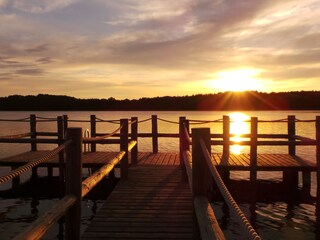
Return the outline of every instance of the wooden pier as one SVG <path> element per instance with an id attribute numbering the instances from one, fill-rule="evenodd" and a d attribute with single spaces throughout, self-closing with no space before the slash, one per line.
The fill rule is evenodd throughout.
<path id="1" fill-rule="evenodd" d="M 210 133 L 210 128 L 193 128 L 191 134 L 189 129 L 192 121 L 182 117 L 176 122 L 166 121 L 177 124 L 178 133 L 158 133 L 157 120 L 167 121 L 153 116 L 149 119 L 152 124 L 152 133 L 138 133 L 138 119 L 102 120 L 92 115 L 90 119 L 91 136 L 83 137 L 81 128 L 68 128 L 68 117 L 62 116 L 57 118 L 57 132 L 38 132 L 36 127 L 37 119 L 35 114 L 25 121 L 30 122 L 30 133 L 0 137 L 0 143 L 31 143 L 31 151 L 14 156 L 0 159 L 0 166 L 12 166 L 12 172 L 0 178 L 0 184 L 12 180 L 15 185 L 19 183 L 19 175 L 31 169 L 36 176 L 36 167 L 48 167 L 48 176 L 52 175 L 52 168 L 58 167 L 61 181 L 65 186 L 66 191 L 54 208 L 50 210 L 15 239 L 23 239 L 29 237 L 35 239 L 41 238 L 50 227 L 62 216 L 66 214 L 66 239 L 143 239 L 224 239 L 223 233 L 216 219 L 210 203 L 212 188 L 216 187 L 232 211 L 236 214 L 243 236 L 249 239 L 260 239 L 228 191 L 229 171 L 250 171 L 250 178 L 248 182 L 252 187 L 257 181 L 257 171 L 283 171 L 283 181 L 288 187 L 288 192 L 298 189 L 298 173 L 302 171 L 304 192 L 309 195 L 311 186 L 310 173 L 317 172 L 318 184 L 317 203 L 317 222 L 320 218 L 320 187 L 320 116 L 315 119 L 316 129 L 315 139 L 296 135 L 295 116 L 289 116 L 287 120 L 288 134 L 258 134 L 258 118 L 250 118 L 251 133 L 241 136 L 246 139 L 239 143 L 231 140 L 233 136 L 230 132 L 230 119 L 226 115 L 221 122 L 223 126 L 223 134 Z M 115 168 L 120 168 L 120 180 L 82 236 L 80 236 L 80 227 L 81 199 L 105 176 L 113 177 Z M 176 152 L 168 153 L 158 152 L 158 137 L 179 138 L 180 145 Z M 311 162 L 296 155 L 296 146 L 316 146 L 317 163 Z M 258 154 L 258 146 L 288 146 L 288 154 Z M 118 124 L 119 128 L 111 133 L 97 133 L 95 125 L 106 122 Z M 139 138 L 152 137 L 152 152 L 139 152 L 137 143 Z M 250 146 L 250 154 L 234 154 L 230 152 L 230 146 L 236 144 Z M 119 144 L 119 152 L 105 152 L 97 150 L 97 144 Z M 37 144 L 56 144 L 58 147 L 51 151 L 38 151 Z M 82 168 L 91 168 L 96 170 L 92 175 L 82 181 Z M 222 145 L 222 151 L 211 153 L 212 147 Z M 83 153 L 83 145 L 90 148 Z"/>

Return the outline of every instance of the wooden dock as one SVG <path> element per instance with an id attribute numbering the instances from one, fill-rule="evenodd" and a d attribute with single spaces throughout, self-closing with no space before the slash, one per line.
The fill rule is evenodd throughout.
<path id="1" fill-rule="evenodd" d="M 318 190 L 320 185 L 320 116 L 316 120 L 316 140 L 296 135 L 295 123 L 296 119 L 292 116 L 288 117 L 288 134 L 258 134 L 258 118 L 251 118 L 251 133 L 244 136 L 247 140 L 240 144 L 250 146 L 250 154 L 232 154 L 229 146 L 239 143 L 231 141 L 230 122 L 228 116 L 223 116 L 223 134 L 210 134 L 210 128 L 193 128 L 190 134 L 189 120 L 179 117 L 179 134 L 165 133 L 157 133 L 157 117 L 153 115 L 150 119 L 152 123 L 152 133 L 137 133 L 137 118 L 119 120 L 120 127 L 112 133 L 96 133 L 97 118 L 91 115 L 91 137 L 83 137 L 81 128 L 68 128 L 65 135 L 66 124 L 59 116 L 57 133 L 36 132 L 36 116 L 30 117 L 30 133 L 1 137 L 0 142 L 15 143 L 31 143 L 31 151 L 0 159 L 0 166 L 11 166 L 14 171 L 0 178 L 0 183 L 16 179 L 24 172 L 32 168 L 34 174 L 36 167 L 58 167 L 61 181 L 65 186 L 65 196 L 48 212 L 17 237 L 17 239 L 23 239 L 27 236 L 33 239 L 41 238 L 45 233 L 61 216 L 66 215 L 66 239 L 80 239 L 81 199 L 106 176 L 116 168 L 120 168 L 120 180 L 82 236 L 83 239 L 193 239 L 201 235 L 201 239 L 224 239 L 222 231 L 215 217 L 210 198 L 213 188 L 221 194 L 230 210 L 234 212 L 242 232 L 249 239 L 260 239 L 232 197 L 227 187 L 230 171 L 250 171 L 248 182 L 252 187 L 257 183 L 257 171 L 283 171 L 283 181 L 290 191 L 298 189 L 298 173 L 303 172 L 303 188 L 308 195 L 310 191 L 310 172 L 316 171 L 318 179 Z M 175 152 L 158 153 L 158 137 L 179 137 L 179 149 Z M 317 164 L 295 155 L 297 145 L 306 146 L 316 146 Z M 258 146 L 288 146 L 288 154 L 258 154 Z M 138 152 L 138 137 L 152 137 L 152 152 Z M 97 151 L 96 144 L 120 144 L 120 152 L 105 152 Z M 57 148 L 51 151 L 39 151 L 36 145 L 41 143 L 59 144 Z M 87 179 L 82 180 L 82 168 L 96 169 Z M 320 224 L 320 196 L 317 196 L 317 220 Z M 212 147 L 216 145 L 223 146 L 223 152 L 211 153 Z M 90 152 L 82 152 L 84 143 L 91 146 Z M 56 139 L 40 139 L 39 136 L 51 136 Z"/>
<path id="2" fill-rule="evenodd" d="M 191 190 L 187 182 L 181 180 L 181 170 L 178 166 L 156 165 L 151 161 L 149 165 L 145 159 L 145 164 L 139 164 L 129 168 L 128 176 L 128 180 L 120 180 L 116 187 L 112 192 L 83 235 L 81 239 L 184 239 L 193 239 L 193 232 L 192 228 L 193 220 L 193 210 Z M 166 156 L 163 154 L 153 154 L 147 159 L 152 161 L 152 158 Z"/>

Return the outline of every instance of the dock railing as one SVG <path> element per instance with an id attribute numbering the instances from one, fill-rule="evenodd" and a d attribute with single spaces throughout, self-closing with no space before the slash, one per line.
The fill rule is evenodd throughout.
<path id="1" fill-rule="evenodd" d="M 194 196 L 194 203 L 195 211 L 200 228 L 201 235 L 206 239 L 211 238 L 207 236 L 210 232 L 212 238 L 220 239 L 220 232 L 208 199 L 213 185 L 212 181 L 212 177 L 229 207 L 235 212 L 249 239 L 259 239 L 259 237 L 255 232 L 239 208 L 236 204 L 224 183 L 229 180 L 229 174 L 222 171 L 218 172 L 211 158 L 211 146 L 221 145 L 223 149 L 222 152 L 222 161 L 228 161 L 230 153 L 230 145 L 236 144 L 241 145 L 246 145 L 250 147 L 250 181 L 254 184 L 257 180 L 257 172 L 258 166 L 257 162 L 258 156 L 258 146 L 288 146 L 288 154 L 299 160 L 299 158 L 296 154 L 296 146 L 316 146 L 317 172 L 317 202 L 316 215 L 319 216 L 320 210 L 320 166 L 320 116 L 313 120 L 298 120 L 293 116 L 288 116 L 288 119 L 272 121 L 260 121 L 255 117 L 250 118 L 250 133 L 241 135 L 241 138 L 250 139 L 238 142 L 229 140 L 235 135 L 230 133 L 230 120 L 229 116 L 223 116 L 222 121 L 218 120 L 213 122 L 222 122 L 223 126 L 223 134 L 210 134 L 210 128 L 198 128 L 192 129 L 192 135 L 189 134 L 189 125 L 195 123 L 208 123 L 208 121 L 198 121 L 188 120 L 184 117 L 180 117 L 180 158 L 185 171 Z M 282 122 L 287 123 L 288 134 L 258 134 L 258 122 Z M 297 135 L 296 132 L 296 122 L 316 122 L 316 139 Z M 283 179 L 285 183 L 293 189 L 298 187 L 298 170 L 285 170 L 283 173 Z M 303 171 L 303 189 L 310 191 L 311 180 L 310 179 L 310 171 Z M 192 151 L 190 151 L 190 145 L 192 145 Z M 198 206 L 201 202 L 202 206 Z"/>
<path id="2" fill-rule="evenodd" d="M 83 181 L 82 180 L 82 162 L 83 150 L 82 152 L 83 143 L 98 143 L 113 135 L 101 137 L 89 138 L 82 139 L 82 128 L 67 128 L 66 138 L 61 145 L 40 159 L 35 160 L 20 167 L 0 178 L 0 184 L 13 179 L 53 157 L 53 156 L 66 150 L 66 163 L 65 196 L 60 200 L 49 210 L 41 216 L 24 231 L 13 239 L 40 239 L 62 216 L 66 215 L 66 239 L 80 239 L 81 202 L 82 198 L 107 175 L 113 170 L 116 165 L 120 163 L 120 173 L 121 178 L 128 178 L 128 153 L 138 142 L 131 140 L 129 143 L 128 134 L 128 119 L 120 119 L 121 126 L 113 134 L 120 132 L 120 139 L 116 142 L 120 144 L 120 152 L 112 159 L 108 161 L 97 171 Z"/>

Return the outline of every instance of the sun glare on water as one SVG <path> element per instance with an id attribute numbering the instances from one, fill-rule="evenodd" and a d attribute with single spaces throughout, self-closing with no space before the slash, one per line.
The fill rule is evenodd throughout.
<path id="1" fill-rule="evenodd" d="M 220 91 L 231 91 L 238 92 L 254 90 L 257 91 L 263 90 L 263 86 L 261 80 L 255 78 L 259 75 L 260 71 L 255 69 L 235 69 L 233 70 L 223 71 L 216 74 L 213 80 L 211 80 L 209 84 L 210 84 L 213 89 Z"/>
<path id="2" fill-rule="evenodd" d="M 250 129 L 249 127 L 249 123 L 247 122 L 250 118 L 249 116 L 243 113 L 237 112 L 229 114 L 230 118 L 230 133 L 235 135 L 231 138 L 231 141 L 238 142 L 244 141 L 243 140 L 242 136 L 240 135 L 249 133 Z M 230 151 L 235 154 L 240 154 L 243 150 L 244 147 L 238 144 L 236 144 L 230 146 Z"/>

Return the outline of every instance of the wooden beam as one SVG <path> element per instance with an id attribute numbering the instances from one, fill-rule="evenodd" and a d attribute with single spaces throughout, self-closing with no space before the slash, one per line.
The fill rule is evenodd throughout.
<path id="1" fill-rule="evenodd" d="M 66 239 L 71 240 L 76 240 L 80 239 L 81 218 L 82 184 L 82 128 L 67 128 L 67 139 L 73 141 L 67 149 L 66 174 L 66 194 L 71 195 L 76 197 L 76 201 L 69 211 L 66 217 Z"/>
<path id="2" fill-rule="evenodd" d="M 152 139 L 153 153 L 157 153 L 158 151 L 158 128 L 157 119 L 157 115 L 152 115 Z"/>

